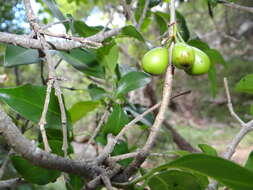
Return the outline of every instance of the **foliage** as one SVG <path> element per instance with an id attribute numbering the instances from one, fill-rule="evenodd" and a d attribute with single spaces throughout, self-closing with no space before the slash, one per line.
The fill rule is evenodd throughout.
<path id="1" fill-rule="evenodd" d="M 74 83 L 61 81 L 61 89 L 69 89 L 77 92 L 79 99 L 69 106 L 65 106 L 65 100 L 69 98 L 75 99 L 77 96 L 67 97 L 63 92 L 64 102 L 63 108 L 67 114 L 67 128 L 69 145 L 78 137 L 78 126 L 88 133 L 86 124 L 98 124 L 102 120 L 101 128 L 94 140 L 97 146 L 106 147 L 109 137 L 119 135 L 123 128 L 132 120 L 150 108 L 138 102 L 131 101 L 130 94 L 143 89 L 154 88 L 155 93 L 151 95 L 150 102 L 157 95 L 161 95 L 158 84 L 163 82 L 163 76 L 152 76 L 141 70 L 139 63 L 146 50 L 159 45 L 165 40 L 164 48 L 168 48 L 173 40 L 199 49 L 204 52 L 211 62 L 210 68 L 207 76 L 188 77 L 185 81 L 187 73 L 182 77 L 176 68 L 175 75 L 185 82 L 194 81 L 195 88 L 210 83 L 210 95 L 214 98 L 219 96 L 219 81 L 224 77 L 218 74 L 230 67 L 229 63 L 226 59 L 223 52 L 197 37 L 195 38 L 184 11 L 183 6 L 195 6 L 194 2 L 178 1 L 179 7 L 176 12 L 176 22 L 169 26 L 170 16 L 165 8 L 169 1 L 151 0 L 148 5 L 145 0 L 139 0 L 134 5 L 132 15 L 128 15 L 124 6 L 133 6 L 132 1 L 127 1 L 123 7 L 119 1 L 75 0 L 62 1 L 44 0 L 37 3 L 51 16 L 44 23 L 57 20 L 63 23 L 65 30 L 70 36 L 86 38 L 98 34 L 103 34 L 116 28 L 120 28 L 119 32 L 104 39 L 98 48 L 80 47 L 65 51 L 52 49 L 50 52 L 54 60 L 60 60 L 60 65 L 55 65 L 57 71 L 66 78 L 75 80 L 75 75 L 81 76 Z M 198 146 L 203 153 L 191 154 L 186 151 L 176 151 L 172 154 L 177 156 L 163 164 L 159 162 L 149 170 L 140 170 L 141 176 L 136 175 L 124 188 L 142 189 L 148 186 L 151 190 L 165 189 L 170 190 L 205 190 L 210 183 L 209 178 L 215 179 L 223 185 L 236 190 L 253 190 L 252 151 L 249 155 L 245 166 L 241 166 L 231 161 L 219 157 L 218 151 L 209 144 L 199 144 Z M 43 148 L 40 133 L 32 127 L 39 124 L 44 107 L 47 90 L 45 84 L 50 78 L 44 80 L 43 62 L 45 58 L 41 51 L 20 47 L 16 45 L 6 44 L 3 65 L 4 69 L 36 68 L 38 74 L 35 78 L 40 75 L 42 84 L 30 84 L 32 81 L 25 80 L 16 73 L 16 83 L 14 87 L 4 84 L 0 89 L 0 100 L 13 118 L 24 134 L 35 141 L 38 147 Z M 51 170 L 40 167 L 18 155 L 13 155 L 10 160 L 18 175 L 31 184 L 44 185 L 55 182 L 61 175 L 60 171 Z M 63 157 L 62 144 L 62 118 L 60 105 L 54 88 L 50 94 L 50 101 L 46 117 L 46 132 L 53 153 Z M 110 153 L 109 158 L 131 153 L 141 148 L 138 141 L 144 138 L 139 138 L 133 133 L 139 130 L 141 135 L 153 130 L 152 125 L 157 112 L 151 112 L 132 126 L 132 131 L 123 135 Z M 18 27 L 12 29 L 10 20 L 15 19 L 15 8 L 20 4 L 14 1 L 10 1 L 3 6 L 0 19 L 4 18 L 5 25 L 0 25 L 0 30 L 20 32 Z M 253 74 L 248 73 L 234 86 L 237 92 L 253 95 Z M 87 183 L 86 179 L 69 173 L 66 188 L 70 190 L 79 190 Z M 215 11 L 221 3 L 215 0 L 207 0 L 198 5 L 200 7 L 205 6 L 204 13 L 214 19 Z M 96 14 L 97 8 L 107 20 L 107 24 L 88 23 L 90 17 Z M 133 163 L 133 158 L 127 158 L 116 162 L 124 169 Z M 69 6 L 73 6 L 76 12 L 86 10 L 78 16 L 67 12 Z M 172 37 L 168 39 L 168 31 L 174 24 L 176 28 Z M 95 119 L 98 115 L 102 115 L 105 111 L 109 113 L 108 118 L 103 119 Z M 121 15 L 120 20 L 124 24 L 113 23 L 115 15 Z M 72 147 L 68 148 L 68 155 L 72 160 L 74 153 Z M 78 88 L 67 88 L 65 84 L 79 84 Z M 253 115 L 253 105 L 251 101 L 248 114 Z M 25 123 L 32 123 L 31 129 Z M 175 88 L 181 85 L 176 82 Z M 88 140 L 89 134 L 83 139 Z M 105 168 L 107 163 L 101 163 Z M 143 182 L 141 187 L 139 182 Z"/>

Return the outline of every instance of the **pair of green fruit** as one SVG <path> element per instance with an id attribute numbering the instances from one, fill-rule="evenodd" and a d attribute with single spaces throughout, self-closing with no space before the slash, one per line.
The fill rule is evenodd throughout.
<path id="1" fill-rule="evenodd" d="M 201 50 L 183 43 L 176 43 L 173 49 L 172 56 L 172 61 L 173 65 L 179 69 L 184 69 L 187 74 L 194 75 L 199 75 L 207 73 L 209 71 L 211 64 L 209 57 L 202 51 Z M 149 73 L 152 74 L 158 75 L 164 73 L 167 67 L 169 60 L 169 53 L 167 48 L 163 47 L 159 47 L 153 49 L 149 51 L 143 56 L 142 61 L 142 67 L 144 71 Z"/>

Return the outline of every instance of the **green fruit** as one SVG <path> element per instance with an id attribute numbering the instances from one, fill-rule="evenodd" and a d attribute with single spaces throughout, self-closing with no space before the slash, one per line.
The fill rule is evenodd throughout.
<path id="1" fill-rule="evenodd" d="M 207 73 L 209 71 L 211 64 L 209 57 L 202 51 L 199 49 L 193 47 L 193 48 L 195 52 L 195 60 L 191 68 L 185 70 L 186 72 L 187 73 L 191 75 L 199 75 Z"/>
<path id="2" fill-rule="evenodd" d="M 184 43 L 176 43 L 173 49 L 172 56 L 172 61 L 174 66 L 180 69 L 189 69 L 193 64 L 195 60 L 195 54 L 194 49 L 190 46 Z"/>
<path id="3" fill-rule="evenodd" d="M 169 56 L 168 49 L 166 48 L 161 47 L 157 47 L 149 51 L 143 56 L 142 60 L 142 64 L 141 64 L 144 71 L 149 73 L 152 74 L 158 75 L 164 73 L 166 70 L 169 60 Z"/>

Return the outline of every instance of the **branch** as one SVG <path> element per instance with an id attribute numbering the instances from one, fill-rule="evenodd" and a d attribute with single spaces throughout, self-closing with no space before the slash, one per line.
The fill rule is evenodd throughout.
<path id="1" fill-rule="evenodd" d="M 13 178 L 15 179 L 1 180 L 0 183 L 0 189 L 7 188 L 9 188 L 24 184 L 26 183 L 23 179 L 17 178 Z"/>
<path id="2" fill-rule="evenodd" d="M 237 9 L 251 13 L 253 13 L 253 7 L 249 7 L 236 4 L 232 2 L 228 2 L 227 0 L 219 0 L 219 3 L 221 3 L 225 6 L 232 8 Z"/>
<path id="3" fill-rule="evenodd" d="M 132 163 L 124 170 L 123 175 L 127 176 L 128 177 L 135 173 L 136 169 L 140 167 L 140 165 L 144 162 L 148 155 L 150 151 L 150 150 L 153 146 L 156 139 L 158 135 L 162 124 L 164 120 L 165 113 L 169 104 L 171 95 L 172 87 L 173 76 L 172 69 L 172 51 L 174 46 L 174 42 L 172 42 L 169 48 L 169 65 L 166 72 L 165 80 L 163 90 L 163 94 L 160 108 L 158 113 L 155 119 L 153 126 L 151 127 L 151 131 L 147 140 L 144 146 L 140 151 L 138 155 L 137 155 Z M 170 3 L 170 23 L 175 23 L 176 19 L 175 14 L 175 0 L 171 0 Z M 171 37 L 174 36 L 174 25 L 170 28 L 170 32 L 169 34 Z"/>
<path id="4" fill-rule="evenodd" d="M 0 108 L 0 133 L 4 138 L 9 146 L 13 147 L 13 150 L 35 165 L 38 166 L 49 169 L 61 171 L 74 174 L 90 179 L 92 179 L 100 174 L 103 170 L 99 167 L 93 164 L 85 162 L 81 162 L 61 157 L 54 154 L 49 153 L 39 148 L 33 143 L 24 137 L 15 125 L 11 120 L 9 116 Z"/>
<path id="5" fill-rule="evenodd" d="M 234 111 L 234 109 L 232 104 L 231 97 L 229 90 L 228 83 L 226 78 L 224 78 L 224 85 L 226 93 L 227 99 L 227 105 L 230 113 L 232 117 L 233 117 L 238 121 L 241 126 L 241 128 L 240 130 L 231 141 L 227 146 L 226 150 L 223 156 L 223 157 L 227 159 L 231 159 L 237 147 L 242 140 L 245 136 L 247 134 L 251 131 L 253 130 L 253 120 L 252 120 L 247 123 L 246 123 L 240 119 L 240 118 Z M 214 181 L 209 185 L 207 190 L 213 190 L 217 189 L 218 182 Z"/>
<path id="6" fill-rule="evenodd" d="M 71 40 L 66 39 L 62 39 L 59 37 L 52 37 L 47 39 L 48 44 L 50 44 L 49 49 L 60 50 L 68 51 L 74 48 L 78 48 L 83 47 L 85 48 L 88 42 L 102 42 L 107 38 L 115 36 L 119 34 L 122 28 L 116 28 L 102 33 L 98 33 L 92 36 L 85 38 L 82 39 L 83 43 L 80 42 L 73 39 Z M 29 35 L 20 35 L 3 32 L 0 32 L 0 42 L 8 44 L 11 44 L 19 46 L 26 48 L 38 49 L 42 49 L 41 43 L 40 40 L 31 38 L 31 36 Z"/>
<path id="7" fill-rule="evenodd" d="M 227 80 L 228 79 L 224 78 L 224 86 L 226 94 L 227 100 L 227 106 L 231 115 L 231 116 L 235 118 L 235 120 L 237 120 L 241 126 L 244 126 L 245 125 L 244 120 L 243 122 L 240 118 L 235 112 L 233 108 L 233 107 L 230 94 L 228 85 Z"/>

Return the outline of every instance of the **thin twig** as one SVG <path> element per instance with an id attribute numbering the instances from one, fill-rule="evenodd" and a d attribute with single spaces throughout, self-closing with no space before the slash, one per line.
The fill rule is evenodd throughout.
<path id="1" fill-rule="evenodd" d="M 219 2 L 223 4 L 225 6 L 232 8 L 237 9 L 248 12 L 253 13 L 253 7 L 249 7 L 236 4 L 232 2 L 228 2 L 227 0 L 219 0 Z"/>
<path id="2" fill-rule="evenodd" d="M 241 126 L 241 128 L 240 130 L 231 141 L 227 146 L 225 153 L 224 152 L 223 157 L 227 159 L 231 159 L 237 147 L 242 140 L 249 132 L 253 130 L 253 120 L 252 120 L 247 123 L 246 123 L 243 121 L 241 119 L 234 111 L 233 104 L 232 106 L 231 96 L 229 90 L 228 83 L 226 78 L 224 78 L 224 86 L 226 94 L 227 100 L 227 106 L 232 117 L 233 117 L 238 121 Z M 218 183 L 217 181 L 213 181 L 208 187 L 207 190 L 216 190 L 217 188 Z"/>
<path id="3" fill-rule="evenodd" d="M 1 180 L 7 167 L 10 161 L 10 157 L 13 152 L 12 148 L 8 153 L 5 159 L 2 164 L 2 165 L 0 169 L 0 178 Z"/>
<path id="4" fill-rule="evenodd" d="M 48 81 L 47 92 L 46 96 L 43 110 L 41 118 L 39 123 L 46 152 L 47 151 L 51 151 L 46 134 L 45 128 L 47 111 L 48 111 L 48 107 L 50 100 L 50 96 L 52 87 L 54 87 L 56 96 L 57 96 L 61 114 L 61 119 L 63 134 L 63 146 L 62 148 L 64 152 L 65 158 L 67 155 L 68 144 L 67 139 L 67 119 L 63 100 L 61 91 L 60 86 L 57 79 L 55 71 L 55 65 L 51 54 L 49 50 L 50 46 L 46 40 L 45 35 L 45 31 L 43 31 L 37 22 L 36 19 L 35 15 L 32 8 L 30 0 L 24 0 L 24 3 L 26 11 L 27 18 L 31 27 L 31 28 L 35 33 L 41 44 L 41 50 L 45 55 L 46 62 L 47 60 L 49 73 L 48 74 Z"/>
<path id="5" fill-rule="evenodd" d="M 56 80 L 55 80 L 54 84 L 55 90 L 55 94 L 57 97 L 59 104 L 61 115 L 61 119 L 63 135 L 63 144 L 62 149 L 64 152 L 64 156 L 67 157 L 68 142 L 68 138 L 66 137 L 68 137 L 67 126 L 67 118 L 64 104 L 62 94 L 60 87 L 58 83 L 60 81 Z"/>
<path id="6" fill-rule="evenodd" d="M 162 124 L 164 120 L 164 116 L 167 109 L 168 103 L 169 105 L 172 89 L 173 74 L 172 71 L 172 52 L 174 45 L 173 41 L 169 48 L 169 65 L 166 72 L 165 80 L 163 90 L 163 94 L 160 108 L 158 113 L 155 119 L 153 126 L 151 127 L 151 131 L 147 140 L 144 146 L 140 151 L 138 155 L 137 155 L 132 163 L 124 170 L 124 174 L 129 177 L 130 176 L 134 173 L 139 166 L 144 162 L 153 146 L 156 139 L 160 130 Z M 171 0 L 170 3 L 170 23 L 175 23 L 176 19 L 175 12 L 175 0 Z M 175 34 L 174 26 L 173 25 L 170 29 L 170 33 L 169 34 L 170 36 L 174 36 Z"/>
<path id="7" fill-rule="evenodd" d="M 106 110 L 108 109 L 106 109 L 99 122 L 94 132 L 87 143 L 87 146 L 91 144 L 91 143 L 98 134 L 101 129 L 101 128 L 103 124 L 107 118 L 109 114 L 110 113 Z"/>
<path id="8" fill-rule="evenodd" d="M 108 156 L 113 150 L 116 144 L 123 136 L 128 130 L 138 122 L 143 119 L 144 116 L 155 110 L 160 106 L 162 102 L 159 102 L 151 107 L 141 114 L 137 116 L 130 122 L 122 128 L 122 129 L 116 137 L 108 143 L 101 153 L 98 157 L 97 159 L 97 163 L 100 163 L 104 161 L 102 160 L 108 157 Z M 171 100 L 180 96 L 185 95 L 190 93 L 192 91 L 187 91 L 180 93 L 170 98 Z"/>
<path id="9" fill-rule="evenodd" d="M 66 18 L 68 19 L 57 21 L 59 22 L 55 22 L 47 24 L 42 27 L 42 30 L 45 30 L 53 26 L 58 24 L 62 24 L 66 22 L 71 22 L 71 19 L 70 18 Z"/>
<path id="10" fill-rule="evenodd" d="M 47 83 L 47 87 L 45 99 L 44 104 L 43 110 L 41 115 L 39 123 L 40 129 L 42 135 L 43 145 L 44 143 L 44 148 L 47 152 L 51 152 L 51 149 L 49 145 L 47 137 L 45 128 L 46 122 L 46 117 L 48 110 L 48 106 L 49 106 L 51 90 L 52 90 L 53 80 L 49 80 Z"/>
<path id="11" fill-rule="evenodd" d="M 123 160 L 130 158 L 136 157 L 139 152 L 137 151 L 138 152 L 133 152 L 120 155 L 114 156 L 109 158 L 110 161 L 116 161 L 114 162 L 118 161 Z M 160 157 L 165 157 L 174 158 L 176 157 L 168 154 L 160 153 L 150 153 L 149 156 Z"/>
<path id="12" fill-rule="evenodd" d="M 239 122 L 241 126 L 244 126 L 245 124 L 245 122 L 241 120 L 239 116 L 235 113 L 233 107 L 230 94 L 227 80 L 228 79 L 224 78 L 224 84 L 227 100 L 227 106 L 231 115 Z"/>

